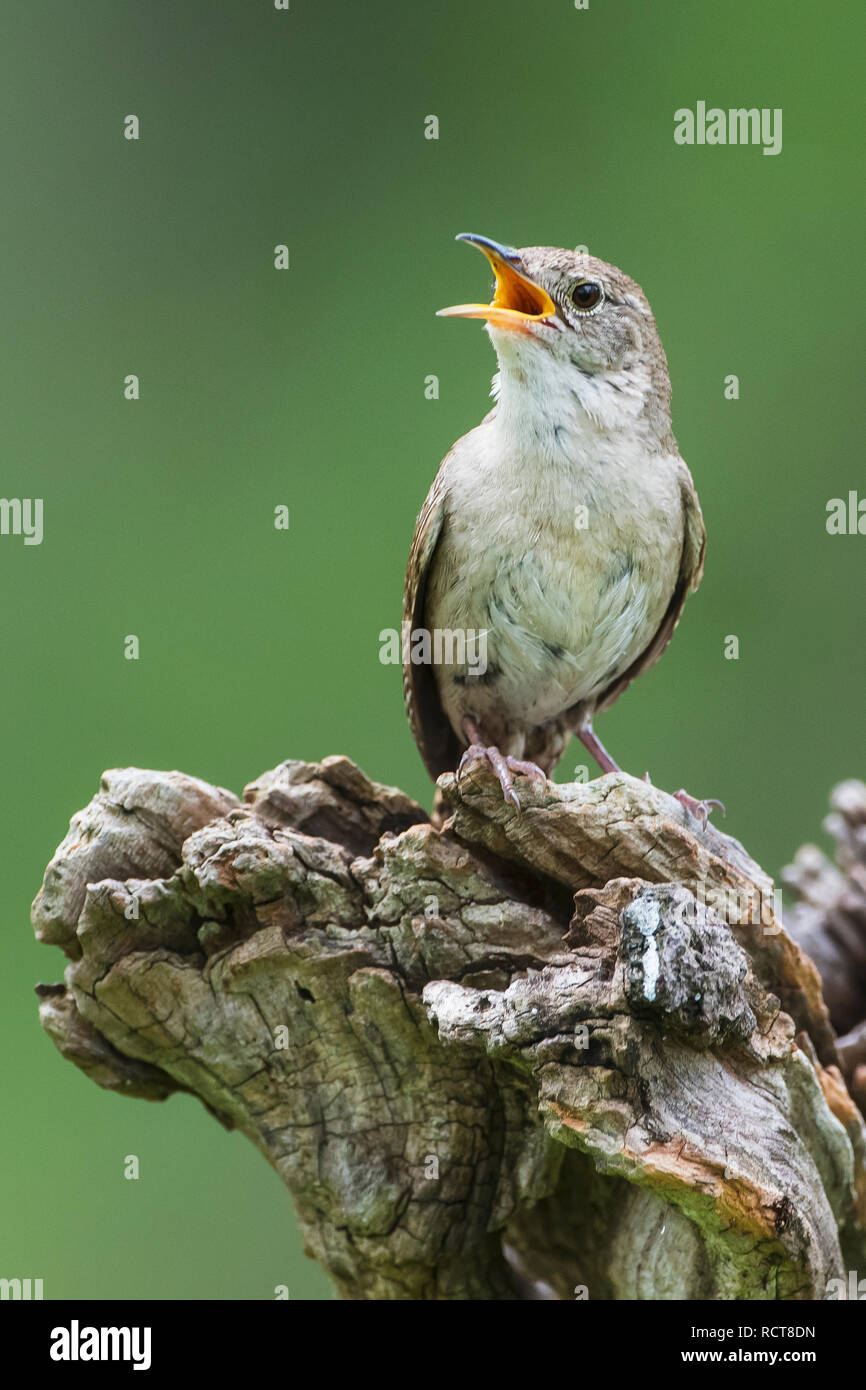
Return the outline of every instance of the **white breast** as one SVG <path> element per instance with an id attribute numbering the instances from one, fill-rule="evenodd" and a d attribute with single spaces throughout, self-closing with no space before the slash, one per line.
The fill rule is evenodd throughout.
<path id="1" fill-rule="evenodd" d="M 474 680 L 463 666 L 436 670 L 443 706 L 457 732 L 464 712 L 483 720 L 486 712 L 520 725 L 539 725 L 601 692 L 641 654 L 659 626 L 676 584 L 683 544 L 683 528 L 676 458 L 646 452 L 641 440 L 600 430 L 581 414 L 578 432 L 574 416 L 524 421 L 520 431 L 498 419 L 496 413 L 459 442 L 447 463 L 446 523 L 428 583 L 427 626 L 487 631 L 487 673 Z"/>

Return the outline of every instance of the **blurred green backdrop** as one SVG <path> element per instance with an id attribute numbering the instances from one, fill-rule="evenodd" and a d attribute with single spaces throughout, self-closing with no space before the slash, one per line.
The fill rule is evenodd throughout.
<path id="1" fill-rule="evenodd" d="M 402 576 L 415 516 L 443 453 L 484 414 L 494 359 L 481 325 L 435 320 L 435 308 L 485 294 L 488 272 L 478 256 L 451 240 L 462 229 L 524 244 L 585 245 L 639 279 L 653 304 L 671 364 L 675 432 L 696 479 L 710 534 L 706 577 L 663 661 L 601 721 L 600 734 L 628 769 L 728 802 L 727 828 L 773 873 L 818 829 L 831 785 L 864 771 L 861 725 L 866 656 L 862 597 L 866 538 L 825 533 L 826 500 L 866 486 L 861 462 L 862 220 L 854 205 L 862 122 L 855 4 L 619 0 L 495 0 L 292 1 L 287 13 L 268 0 L 46 0 L 5 10 L 0 85 L 3 188 L 2 495 L 45 499 L 44 544 L 0 536 L 3 595 L 3 1105 L 0 1276 L 43 1277 L 46 1297 L 270 1298 L 280 1282 L 296 1297 L 330 1297 L 326 1277 L 302 1255 L 288 1200 L 261 1156 L 184 1096 L 155 1107 L 102 1093 L 59 1057 L 38 1027 L 32 983 L 60 977 L 64 960 L 29 935 L 28 906 L 71 813 L 90 800 L 105 766 L 177 767 L 235 789 L 284 758 L 347 752 L 372 775 L 428 801 L 431 792 L 403 716 L 399 672 L 378 662 L 378 631 L 399 624 Z M 672 112 L 696 104 L 784 108 L 783 151 L 675 146 Z M 123 1180 L 125 1154 L 141 1156 L 141 1181 Z M 123 400 L 126 374 L 140 375 L 141 400 Z M 273 269 L 275 244 L 290 246 L 291 270 Z M 122 659 L 127 633 L 140 636 L 140 661 Z M 290 507 L 290 531 L 273 529 L 273 508 Z M 723 398 L 726 374 L 740 376 L 740 400 Z M 128 113 L 141 121 L 139 142 L 122 138 Z M 723 659 L 726 635 L 740 637 L 740 660 Z M 439 375 L 440 399 L 425 400 L 424 377 Z M 424 139 L 426 115 L 439 116 L 440 140 Z M 562 763 L 562 778 L 584 757 L 577 744 Z"/>

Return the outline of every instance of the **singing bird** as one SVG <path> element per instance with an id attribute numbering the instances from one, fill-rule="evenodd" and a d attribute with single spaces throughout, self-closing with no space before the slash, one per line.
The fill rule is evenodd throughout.
<path id="1" fill-rule="evenodd" d="M 413 735 L 432 778 L 484 758 L 497 774 L 505 798 L 520 810 L 514 776 L 547 778 L 572 734 L 578 737 L 604 772 L 621 770 L 594 733 L 593 718 L 659 658 L 676 628 L 686 596 L 699 585 L 704 565 L 705 529 L 693 481 L 671 430 L 669 369 L 653 315 L 641 287 L 617 268 L 586 254 L 546 247 L 515 249 L 475 234 L 457 237 L 481 249 L 494 269 L 493 302 L 460 305 L 438 311 L 443 316 L 484 319 L 498 359 L 493 409 L 446 454 L 418 518 L 407 567 L 403 610 L 404 632 L 483 634 L 483 644 L 442 645 L 438 664 L 415 660 L 404 642 L 404 694 Z M 713 800 L 700 801 L 681 790 L 676 797 L 705 826 Z"/>

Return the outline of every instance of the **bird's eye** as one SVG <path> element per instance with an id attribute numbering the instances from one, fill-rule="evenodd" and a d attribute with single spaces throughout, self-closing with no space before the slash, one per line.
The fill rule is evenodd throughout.
<path id="1" fill-rule="evenodd" d="M 597 282 L 587 281 L 580 281 L 575 283 L 570 292 L 570 297 L 574 306 L 581 312 L 587 312 L 599 306 L 603 300 L 603 292 L 601 287 Z"/>

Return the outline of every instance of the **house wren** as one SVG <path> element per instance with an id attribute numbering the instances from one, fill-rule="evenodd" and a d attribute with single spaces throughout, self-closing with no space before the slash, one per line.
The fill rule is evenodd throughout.
<path id="1" fill-rule="evenodd" d="M 440 315 L 484 319 L 498 359 L 493 410 L 445 456 L 419 516 L 409 557 L 404 596 L 404 631 L 482 633 L 487 660 L 453 645 L 438 663 L 404 660 L 404 692 L 413 735 L 432 778 L 481 758 L 490 763 L 508 800 L 520 809 L 513 777 L 550 775 L 572 733 L 577 736 L 605 772 L 620 770 L 593 732 L 593 715 L 610 706 L 632 680 L 656 662 L 673 634 L 687 594 L 701 581 L 706 533 L 693 481 L 671 430 L 669 369 L 653 315 L 641 288 L 620 270 L 588 255 L 547 247 L 516 249 L 467 233 L 458 238 L 482 249 L 496 274 L 493 301 L 445 308 Z M 679 791 L 676 798 L 705 826 L 711 805 Z"/>

